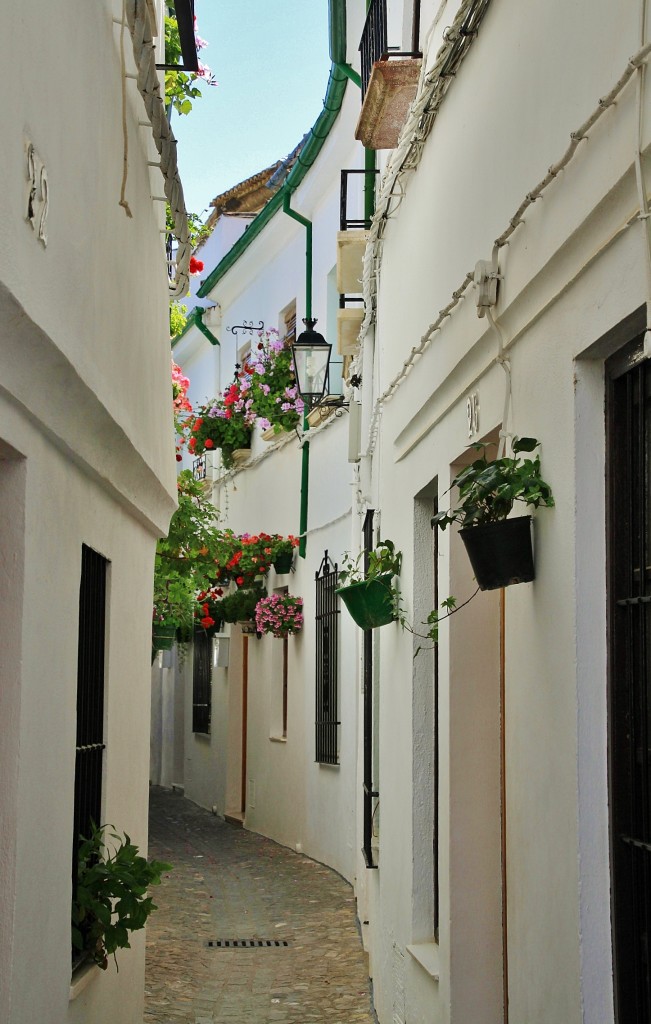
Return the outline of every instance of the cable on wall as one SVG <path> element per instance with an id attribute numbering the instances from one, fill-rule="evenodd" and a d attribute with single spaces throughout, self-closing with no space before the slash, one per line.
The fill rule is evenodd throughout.
<path id="1" fill-rule="evenodd" d="M 614 105 L 617 98 L 633 76 L 647 63 L 651 54 L 651 43 L 646 43 L 629 60 L 623 73 L 609 92 L 599 100 L 595 109 L 579 128 L 570 133 L 570 143 L 562 157 L 548 169 L 547 174 L 526 196 L 510 219 L 506 228 L 494 243 L 494 258 L 501 247 L 507 244 L 515 231 L 524 222 L 524 214 L 543 194 L 575 156 L 581 142 L 587 139 L 588 133 L 597 123 L 608 109 Z M 463 297 L 469 284 L 474 281 L 474 274 L 469 272 L 454 292 L 451 302 L 444 308 L 422 337 L 418 345 L 414 347 L 398 372 L 388 386 L 376 400 L 369 428 L 366 456 L 372 455 L 375 447 L 382 407 L 385 401 L 389 400 L 408 375 L 417 357 L 423 354 L 435 334 Z M 380 255 L 369 239 L 365 256 L 365 302 L 367 301 L 366 288 L 366 264 L 373 262 L 375 277 L 379 274 Z M 360 332 L 360 340 L 364 337 L 374 316 L 374 307 L 367 307 L 367 315 Z M 646 226 L 650 221 L 642 207 L 639 217 Z M 651 283 L 651 235 L 649 245 L 650 287 Z"/>
<path id="2" fill-rule="evenodd" d="M 132 39 L 134 57 L 137 69 L 137 85 L 143 99 L 148 119 L 151 124 L 153 139 L 160 157 L 160 168 L 163 174 L 165 195 L 170 207 L 174 223 L 174 234 L 178 241 L 174 282 L 170 282 L 170 297 L 176 298 L 187 294 L 189 285 L 189 264 L 192 250 L 183 190 L 178 168 L 176 147 L 177 143 L 168 120 L 155 62 L 155 48 L 147 0 L 126 0 L 126 15 Z"/>

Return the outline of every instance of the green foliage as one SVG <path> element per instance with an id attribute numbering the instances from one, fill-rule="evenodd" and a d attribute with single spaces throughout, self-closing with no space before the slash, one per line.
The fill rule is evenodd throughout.
<path id="1" fill-rule="evenodd" d="M 169 309 L 170 339 L 174 338 L 182 333 L 187 323 L 187 306 L 175 301 L 171 301 Z"/>
<path id="2" fill-rule="evenodd" d="M 254 620 L 256 606 L 259 600 L 267 595 L 263 585 L 259 585 L 252 588 L 238 590 L 215 603 L 215 609 L 223 621 L 231 623 Z"/>
<path id="3" fill-rule="evenodd" d="M 178 507 L 171 519 L 168 537 L 158 541 L 155 562 L 154 589 L 154 621 L 188 630 L 192 628 L 198 606 L 196 596 L 199 592 L 210 590 L 215 576 L 215 552 L 218 546 L 220 533 L 217 526 L 218 510 L 205 496 L 200 482 L 195 481 L 190 470 L 183 470 L 178 477 Z"/>
<path id="4" fill-rule="evenodd" d="M 71 915 L 73 948 L 79 954 L 88 954 L 93 962 L 105 970 L 108 965 L 108 956 L 116 953 L 117 948 L 130 948 L 129 933 L 143 928 L 151 912 L 157 908 L 147 891 L 149 886 L 160 884 L 161 874 L 172 869 L 170 864 L 153 860 L 148 861 L 138 853 L 138 849 L 126 834 L 122 837 L 113 831 L 110 836 L 115 845 L 111 851 L 105 841 L 104 831 L 111 826 L 94 827 L 90 838 L 81 837 L 77 855 L 77 875 Z"/>
<path id="5" fill-rule="evenodd" d="M 195 213 L 187 212 L 187 220 L 189 232 L 190 242 L 193 249 L 205 241 L 209 236 L 211 231 L 210 227 L 202 222 L 199 215 Z M 166 230 L 168 234 L 174 234 L 175 230 L 174 220 L 170 206 L 166 203 Z"/>
<path id="6" fill-rule="evenodd" d="M 363 567 L 364 551 L 353 559 L 349 554 L 345 553 L 342 560 L 343 568 L 339 574 L 339 583 L 341 587 L 369 580 L 375 580 L 385 586 L 389 592 L 393 606 L 393 611 L 396 621 L 413 636 L 428 640 L 435 646 L 438 642 L 438 633 L 439 623 L 466 605 L 468 601 L 458 606 L 456 597 L 450 596 L 442 601 L 439 607 L 432 610 L 423 624 L 425 632 L 418 631 L 411 625 L 407 617 L 400 591 L 392 582 L 393 578 L 400 575 L 402 560 L 402 552 L 396 549 L 394 543 L 389 539 L 378 542 L 375 549 L 368 553 L 368 572 L 364 574 Z M 414 659 L 423 648 L 421 644 L 416 650 Z M 470 599 L 478 592 L 478 588 Z"/>
<path id="7" fill-rule="evenodd" d="M 436 525 L 443 530 L 454 521 L 463 528 L 506 519 L 516 501 L 536 508 L 540 506 L 552 507 L 554 503 L 551 488 L 541 477 L 539 454 L 532 459 L 519 457 L 521 452 L 532 453 L 540 444 L 535 438 L 512 438 L 513 458 L 487 459 L 485 444 L 473 444 L 471 448 L 482 452 L 482 456 L 463 469 L 453 480 L 451 487 L 459 487 L 459 503 L 456 508 L 436 514 L 432 520 L 432 525 Z"/>
<path id="8" fill-rule="evenodd" d="M 165 71 L 165 102 L 167 106 L 171 106 L 181 115 L 186 115 L 190 113 L 195 99 L 201 97 L 201 91 L 196 84 L 196 75 L 179 70 L 179 71 Z M 165 21 L 165 64 L 177 64 L 181 54 L 181 46 L 177 21 L 172 17 L 166 16 Z"/>
<path id="9" fill-rule="evenodd" d="M 244 367 L 244 373 L 248 378 L 249 392 L 255 416 L 262 420 L 265 429 L 271 426 L 276 434 L 294 429 L 299 423 L 304 406 L 297 389 L 294 371 L 293 357 L 291 345 L 278 339 L 278 331 L 269 330 L 264 333 L 260 332 L 260 339 Z"/>
<path id="10" fill-rule="evenodd" d="M 379 541 L 376 548 L 368 552 L 368 571 L 364 573 L 364 550 L 353 559 L 347 551 L 342 558 L 342 568 L 339 573 L 339 585 L 343 586 L 389 574 L 393 576 L 400 574 L 402 558 L 402 551 L 396 551 L 394 543 L 390 540 Z"/>
<path id="11" fill-rule="evenodd" d="M 194 417 L 188 422 L 189 436 L 188 448 L 192 455 L 199 455 L 206 451 L 221 449 L 222 462 L 225 468 L 230 468 L 233 464 L 233 451 L 250 448 L 251 426 L 247 420 L 253 418 L 253 414 L 247 415 L 241 407 L 243 404 L 237 383 L 233 383 L 225 394 L 238 392 L 232 401 L 227 402 L 222 398 L 212 400 L 196 409 Z"/>

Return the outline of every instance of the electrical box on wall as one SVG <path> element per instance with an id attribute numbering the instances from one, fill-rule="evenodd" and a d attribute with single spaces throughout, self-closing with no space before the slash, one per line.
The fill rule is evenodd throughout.
<path id="1" fill-rule="evenodd" d="M 349 407 L 349 436 L 348 463 L 356 463 L 360 461 L 361 455 L 361 414 L 362 408 L 361 404 L 355 401 L 351 400 Z"/>

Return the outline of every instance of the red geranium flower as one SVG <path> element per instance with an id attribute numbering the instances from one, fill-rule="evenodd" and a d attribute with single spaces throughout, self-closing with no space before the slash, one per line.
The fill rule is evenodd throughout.
<path id="1" fill-rule="evenodd" d="M 210 449 L 214 448 L 214 442 L 209 438 L 207 438 L 204 443 L 204 445 L 206 449 Z"/>
<path id="2" fill-rule="evenodd" d="M 238 585 L 242 585 L 244 582 L 244 578 L 243 576 L 240 576 L 236 577 L 236 584 Z"/>
<path id="3" fill-rule="evenodd" d="M 199 260 L 196 257 L 192 256 L 190 257 L 189 270 L 190 274 L 194 274 L 202 272 L 204 268 L 204 264 L 203 261 Z"/>
<path id="4" fill-rule="evenodd" d="M 215 624 L 215 620 L 208 615 L 201 619 L 201 625 L 206 629 L 210 628 Z"/>

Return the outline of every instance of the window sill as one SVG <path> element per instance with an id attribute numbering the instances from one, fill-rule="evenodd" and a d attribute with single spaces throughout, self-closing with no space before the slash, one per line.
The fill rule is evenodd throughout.
<path id="1" fill-rule="evenodd" d="M 276 743 L 287 744 L 287 736 L 281 736 L 269 735 L 269 740 Z"/>
<path id="2" fill-rule="evenodd" d="M 432 979 L 438 981 L 440 969 L 439 944 L 432 941 L 430 942 L 424 942 L 407 945 L 407 950 L 415 961 L 421 966 Z"/>
<path id="3" fill-rule="evenodd" d="M 71 980 L 69 991 L 69 1002 L 75 1000 L 88 986 L 93 978 L 97 977 L 99 969 L 95 963 L 87 963 L 79 967 L 75 972 Z"/>

